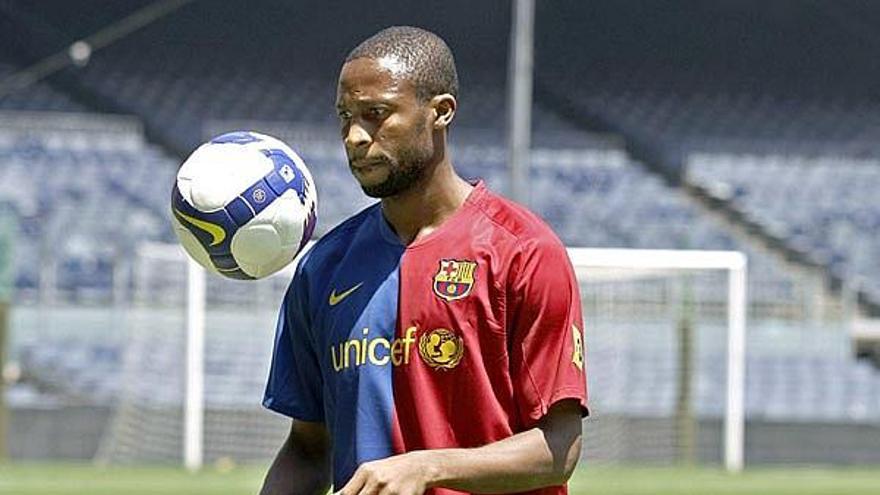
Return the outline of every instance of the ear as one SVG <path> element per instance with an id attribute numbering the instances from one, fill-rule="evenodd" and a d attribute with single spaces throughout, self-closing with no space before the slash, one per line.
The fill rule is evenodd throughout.
<path id="1" fill-rule="evenodd" d="M 438 130 L 448 128 L 454 118 L 457 106 L 456 98 L 452 95 L 448 93 L 434 96 L 430 101 L 430 105 L 434 113 L 434 117 L 433 128 Z"/>

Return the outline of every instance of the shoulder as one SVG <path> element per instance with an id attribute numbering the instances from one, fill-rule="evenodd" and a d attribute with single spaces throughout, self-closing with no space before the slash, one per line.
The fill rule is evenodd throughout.
<path id="1" fill-rule="evenodd" d="M 515 251 L 528 253 L 537 250 L 548 250 L 560 252 L 565 252 L 564 245 L 549 225 L 541 218 L 526 207 L 491 191 L 487 191 L 479 205 L 481 211 L 495 226 L 505 232 Z"/>
<path id="2" fill-rule="evenodd" d="M 552 288 L 568 282 L 574 277 L 567 250 L 562 242 L 549 225 L 536 214 L 524 206 L 494 193 L 488 191 L 480 203 L 482 214 L 494 224 L 496 230 L 505 233 L 496 237 L 493 243 L 496 253 L 503 253 L 504 262 L 507 272 L 505 279 L 509 289 L 515 292 L 536 289 L 542 287 Z"/>
<path id="3" fill-rule="evenodd" d="M 297 270 L 310 274 L 321 273 L 330 265 L 334 264 L 345 255 L 351 244 L 352 240 L 374 211 L 380 205 L 377 203 L 362 210 L 358 213 L 347 219 L 329 231 L 317 241 L 314 244 L 308 252 L 304 254 Z"/>

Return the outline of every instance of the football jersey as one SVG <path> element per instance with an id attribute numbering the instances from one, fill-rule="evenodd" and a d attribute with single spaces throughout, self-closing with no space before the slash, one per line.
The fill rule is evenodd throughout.
<path id="1" fill-rule="evenodd" d="M 324 236 L 302 257 L 281 307 L 270 374 L 264 400 L 265 407 L 299 420 L 325 423 L 331 438 L 334 487 L 341 489 L 361 463 L 414 450 L 479 447 L 533 427 L 556 401 L 573 398 L 587 413 L 582 315 L 578 287 L 566 250 L 547 225 L 529 211 L 488 191 L 482 182 L 477 184 L 461 207 L 435 230 L 404 246 L 385 219 L 378 203 L 349 219 Z M 565 486 L 535 491 L 544 494 L 566 493 Z M 438 487 L 434 494 L 458 493 Z"/>

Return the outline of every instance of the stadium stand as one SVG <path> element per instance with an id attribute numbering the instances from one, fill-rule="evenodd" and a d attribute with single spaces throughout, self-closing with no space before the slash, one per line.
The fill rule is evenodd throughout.
<path id="1" fill-rule="evenodd" d="M 129 257 L 133 246 L 145 240 L 172 240 L 165 213 L 167 189 L 173 178 L 176 162 L 159 149 L 145 143 L 140 125 L 135 121 L 90 114 L 7 113 L 0 128 L 0 198 L 18 214 L 21 233 L 17 255 L 19 297 L 26 300 L 40 288 L 40 277 L 49 274 L 54 281 L 51 285 L 70 300 L 107 299 L 111 292 L 114 261 Z M 132 228 L 119 229 L 122 222 Z"/>
<path id="2" fill-rule="evenodd" d="M 0 97 L 0 109 L 33 110 L 66 111 L 84 111 L 87 109 L 63 93 L 55 90 L 46 83 L 40 83 L 24 90 Z M 19 69 L 15 66 L 5 63 L 0 59 L 0 80 Z"/>
<path id="3" fill-rule="evenodd" d="M 874 193 L 880 185 L 880 163 L 876 160 L 771 155 L 695 154 L 688 159 L 687 180 L 707 189 L 711 194 L 724 199 L 795 249 L 814 258 L 817 263 L 827 266 L 839 279 L 852 280 L 875 299 L 880 301 L 880 286 L 878 282 L 880 251 L 880 203 Z M 801 204 L 803 208 L 791 208 Z"/>
<path id="4" fill-rule="evenodd" d="M 689 11 L 687 16 L 642 1 L 582 5 L 580 11 L 598 25 L 620 26 L 614 37 L 601 30 L 549 31 L 540 41 L 539 54 L 573 45 L 590 47 L 579 59 L 539 58 L 538 85 L 550 99 L 623 135 L 640 158 L 670 177 L 701 188 L 765 239 L 797 259 L 823 267 L 835 286 L 857 284 L 866 301 L 880 302 L 874 282 L 880 274 L 875 261 L 878 246 L 871 240 L 879 212 L 870 193 L 880 185 L 871 159 L 878 155 L 876 75 L 872 57 L 878 38 L 858 27 L 876 15 L 865 3 L 847 2 L 834 9 L 818 4 L 790 11 L 791 3 L 779 2 L 774 9 L 686 2 L 679 6 Z M 565 10 L 545 5 L 538 12 L 549 24 Z M 643 37 L 634 34 L 650 25 L 664 25 Z M 858 242 L 851 242 L 856 232 L 866 233 Z"/>
<path id="5" fill-rule="evenodd" d="M 625 47 L 604 29 L 553 32 L 539 28 L 531 204 L 571 246 L 743 250 L 751 260 L 751 303 L 796 306 L 802 317 L 811 301 L 795 269 L 710 214 L 668 176 L 705 189 L 792 249 L 843 279 L 857 279 L 876 302 L 880 300 L 880 206 L 873 193 L 880 185 L 876 156 L 878 110 L 870 70 L 850 70 L 867 50 L 831 23 L 821 23 L 822 8 L 808 9 L 791 21 L 767 8 L 754 18 L 733 17 L 728 25 L 716 20 L 724 5 L 695 7 L 687 23 L 644 2 L 545 2 L 538 5 L 539 23 L 553 24 L 565 5 L 596 26 L 617 26 L 637 33 L 640 23 L 665 26 L 665 33 L 630 37 Z M 48 110 L 72 114 L 16 114 L 17 128 L 0 127 L 0 199 L 17 213 L 22 232 L 18 257 L 17 298 L 24 303 L 45 297 L 47 286 L 64 302 L 112 301 L 120 263 L 143 241 L 175 242 L 167 221 L 167 200 L 180 150 L 189 150 L 207 136 L 247 121 L 265 129 L 308 126 L 312 133 L 334 137 L 333 86 L 339 60 L 358 32 L 336 38 L 310 36 L 339 14 L 334 5 L 312 18 L 283 26 L 268 22 L 295 7 L 241 9 L 231 3 L 200 2 L 94 55 L 87 67 L 66 70 L 83 86 L 67 94 L 57 79 L 0 99 L 3 110 Z M 844 332 L 823 332 L 805 323 L 752 309 L 758 319 L 751 328 L 746 397 L 748 417 L 795 421 L 874 422 L 880 420 L 880 372 L 850 358 Z M 468 3 L 471 14 L 460 26 L 440 25 L 461 57 L 462 109 L 453 132 L 455 164 L 469 177 L 482 177 L 499 192 L 506 188 L 504 67 L 487 66 L 483 60 L 504 60 L 508 14 Z M 51 343 L 25 338 L 12 350 L 26 377 L 9 395 L 18 405 L 56 400 L 110 405 L 118 399 L 125 367 L 134 360 L 158 373 L 181 357 L 173 352 L 148 352 L 160 346 L 158 339 L 137 342 L 138 356 L 123 336 L 109 341 L 74 335 Z M 623 382 L 602 382 L 592 393 L 605 398 L 606 412 L 647 416 L 674 407 L 674 352 L 659 357 L 641 337 L 671 330 L 635 325 L 616 329 L 627 343 L 620 348 L 591 347 L 591 366 L 631 369 Z M 294 139 L 318 179 L 319 200 L 319 235 L 368 202 L 352 182 L 337 140 Z M 207 350 L 209 370 L 223 379 L 207 391 L 208 404 L 251 400 L 264 381 L 264 349 L 243 349 L 219 341 Z M 95 10 L 96 16 L 72 15 L 61 0 L 51 0 L 40 23 L 48 51 L 87 34 L 122 13 L 122 7 Z M 722 352 L 706 352 L 697 364 L 697 414 L 718 417 L 724 402 Z M 120 131 L 117 120 L 91 111 L 77 96 L 83 88 L 135 118 Z M 764 26 L 762 38 L 741 39 L 736 36 L 748 22 Z M 155 400 L 179 401 L 182 384 L 172 383 Z M 0 59 L 0 78 L 22 65 L 22 60 Z M 455 37 L 482 23 L 487 26 L 479 39 Z M 417 17 L 416 8 L 402 1 L 400 19 Z M 290 33 L 327 42 L 303 47 Z M 380 19 L 365 15 L 364 32 L 379 27 Z M 574 45 L 582 57 L 549 57 L 547 53 L 569 53 Z M 734 39 L 741 41 L 736 57 L 725 54 Z M 705 342 L 722 340 L 719 329 L 713 328 Z M 817 28 L 823 32 L 823 44 L 809 40 Z M 29 12 L 25 2 L 12 2 L 19 11 Z M 803 342 L 796 355 L 785 346 Z M 116 3 L 90 0 L 92 6 Z"/>
<path id="6" fill-rule="evenodd" d="M 23 88 L 17 89 L 7 94 L 0 94 L 0 110 L 27 110 L 84 112 L 90 110 L 85 106 L 79 103 L 68 94 L 46 81 L 41 81 Z M 5 51 L 9 49 L 8 40 L 4 40 L 3 47 L 0 47 L 0 81 L 4 81 L 8 77 L 22 69 L 21 63 L 10 54 Z"/>

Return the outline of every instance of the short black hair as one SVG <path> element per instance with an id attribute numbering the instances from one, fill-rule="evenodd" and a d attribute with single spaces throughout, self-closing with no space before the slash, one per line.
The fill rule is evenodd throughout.
<path id="1" fill-rule="evenodd" d="M 394 26 L 382 30 L 362 42 L 346 56 L 345 63 L 360 58 L 380 59 L 386 57 L 392 57 L 401 63 L 407 76 L 415 86 L 417 96 L 425 101 L 436 95 L 446 93 L 458 97 L 458 77 L 453 54 L 444 40 L 437 35 L 424 29 L 408 26 Z"/>

